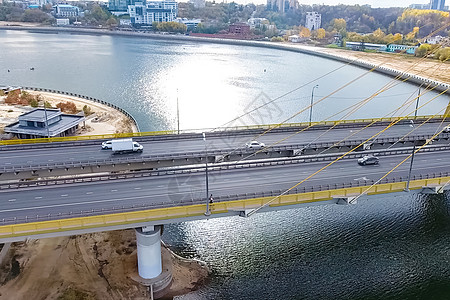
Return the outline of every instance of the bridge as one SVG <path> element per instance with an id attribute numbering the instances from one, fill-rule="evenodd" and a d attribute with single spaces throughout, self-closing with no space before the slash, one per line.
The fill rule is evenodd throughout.
<path id="1" fill-rule="evenodd" d="M 244 159 L 261 159 L 295 157 L 307 155 L 327 154 L 347 151 L 363 143 L 358 151 L 370 149 L 383 149 L 424 144 L 437 130 L 441 129 L 445 117 L 441 116 L 432 118 L 428 117 L 406 118 L 387 130 L 382 135 L 374 136 L 381 130 L 397 118 L 355 120 L 340 122 L 328 122 L 309 124 L 303 123 L 277 127 L 271 126 L 253 126 L 208 132 L 204 142 L 202 132 L 189 132 L 178 134 L 171 132 L 160 132 L 45 139 L 0 141 L 0 180 L 13 180 L 105 172 L 113 172 L 181 166 L 202 163 L 206 160 L 209 163 L 240 161 Z M 100 143 L 104 140 L 118 137 L 133 137 L 144 146 L 143 154 L 112 155 L 111 151 L 101 150 Z M 258 153 L 245 148 L 245 143 L 263 134 L 259 140 L 270 146 Z M 450 135 L 447 131 L 435 138 L 434 143 L 447 143 Z M 412 131 L 411 124 L 416 125 Z M 275 128 L 266 133 L 269 128 Z"/>
<path id="2" fill-rule="evenodd" d="M 314 205 L 333 204 L 355 204 L 360 197 L 411 190 L 423 193 L 441 193 L 450 188 L 450 134 L 443 129 L 448 125 L 444 116 L 363 120 L 308 124 L 291 124 L 283 126 L 255 126 L 230 130 L 208 132 L 204 141 L 202 132 L 185 132 L 141 133 L 122 135 L 2 141 L 0 148 L 0 196 L 2 205 L 0 211 L 0 242 L 10 242 L 33 238 L 41 238 L 129 228 L 137 228 L 139 274 L 143 277 L 161 280 L 161 261 L 157 254 L 160 246 L 160 225 L 176 222 L 228 216 L 250 216 L 254 213 Z M 101 150 L 100 143 L 106 139 L 131 135 L 145 146 L 142 154 L 113 155 L 110 150 Z M 379 165 L 361 166 L 356 163 L 357 158 L 370 153 L 381 158 Z M 257 137 L 268 146 L 257 152 L 244 148 L 245 143 Z M 415 154 L 414 167 L 411 172 L 409 163 L 401 163 L 409 159 L 414 149 L 420 150 Z M 213 202 L 209 203 L 208 194 L 213 194 Z"/>

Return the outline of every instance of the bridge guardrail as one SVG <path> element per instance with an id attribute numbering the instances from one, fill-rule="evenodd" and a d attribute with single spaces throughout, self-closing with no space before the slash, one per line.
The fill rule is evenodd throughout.
<path id="1" fill-rule="evenodd" d="M 136 212 L 142 210 L 148 210 L 171 207 L 181 207 L 205 204 L 205 199 L 199 198 L 195 199 L 176 201 L 169 201 L 157 204 L 142 203 L 138 205 L 129 205 L 115 206 L 108 208 L 86 210 L 72 211 L 68 213 L 63 213 L 39 215 L 28 216 L 19 218 L 4 218 L 0 220 L 0 226 L 7 225 L 39 222 L 46 221 L 77 218 L 81 217 L 98 216 L 130 212 Z M 307 187 L 296 188 L 290 191 L 287 195 L 296 195 L 306 193 L 312 193 L 343 189 L 351 189 L 369 186 L 375 183 L 372 179 L 371 181 L 361 181 L 345 183 L 338 183 L 331 185 L 327 184 Z M 214 203 L 219 204 L 230 201 L 274 197 L 278 196 L 285 190 L 274 190 L 258 193 L 253 193 L 237 194 L 225 196 L 219 196 L 214 198 Z M 424 181 L 445 178 L 450 178 L 450 172 L 441 172 L 428 174 L 413 175 L 411 181 Z M 404 183 L 408 178 L 403 177 L 394 177 L 392 178 L 386 178 L 380 181 L 376 186 L 382 186 L 388 184 Z"/>
<path id="2" fill-rule="evenodd" d="M 437 115 L 430 119 L 432 116 L 419 116 L 380 118 L 357 119 L 351 120 L 342 120 L 318 122 L 289 123 L 283 124 L 254 125 L 242 126 L 195 129 L 180 130 L 179 134 L 200 134 L 203 132 L 213 135 L 230 133 L 235 134 L 240 131 L 257 130 L 267 130 L 271 129 L 277 131 L 291 130 L 293 128 L 304 128 L 313 125 L 310 130 L 322 129 L 323 126 L 337 126 L 337 128 L 343 128 L 352 127 L 356 125 L 362 126 L 374 122 L 381 124 L 385 122 L 389 123 L 400 120 L 406 122 L 413 120 L 420 122 L 431 119 L 427 122 L 438 122 L 444 119 L 446 115 Z M 167 130 L 163 131 L 142 132 L 130 133 L 121 133 L 97 135 L 76 136 L 28 139 L 0 140 L 0 146 L 49 143 L 96 140 L 133 137 L 151 137 L 173 135 L 180 137 L 177 130 Z M 106 101 L 96 99 L 91 97 L 70 93 L 53 90 L 28 87 L 24 87 L 27 89 L 39 89 L 43 91 L 53 91 L 76 96 L 85 97 L 84 99 L 90 100 L 94 99 L 106 105 Z M 133 119 L 136 125 L 138 124 L 131 115 L 124 110 L 112 104 L 110 106 L 122 110 Z"/>
<path id="3" fill-rule="evenodd" d="M 115 158 L 99 160 L 80 161 L 76 162 L 72 161 L 63 163 L 51 163 L 28 165 L 14 166 L 12 165 L 0 167 L 0 173 L 28 171 L 57 168 L 73 168 L 88 167 L 104 165 L 130 163 L 135 163 L 154 162 L 159 160 L 176 159 L 203 158 L 205 154 L 204 150 L 195 152 L 167 154 L 161 155 L 141 156 L 129 158 Z M 270 151 L 282 151 L 302 149 L 315 149 L 334 146 L 350 146 L 359 145 L 367 140 L 357 139 L 359 140 L 350 140 L 337 144 L 334 142 L 328 142 L 309 144 L 301 144 L 281 146 L 276 146 L 270 147 Z M 400 139 L 405 142 L 417 140 L 424 140 L 429 139 L 434 135 L 417 135 L 419 136 L 375 138 L 377 143 L 391 143 L 398 142 Z M 227 154 L 229 154 L 229 150 L 216 150 L 210 149 L 208 152 L 208 156 L 217 156 Z M 251 155 L 253 152 L 246 149 L 239 149 L 237 150 L 233 150 L 232 154 L 236 155 L 245 154 Z M 450 138 L 450 133 L 443 133 L 440 135 L 444 138 Z M 372 140 L 367 142 L 369 143 L 373 142 Z M 381 152 L 383 150 L 377 150 Z"/>
<path id="4" fill-rule="evenodd" d="M 118 174 L 98 175 L 78 177 L 53 179 L 48 179 L 33 181 L 27 181 L 7 183 L 0 183 L 0 191 L 34 187 L 72 184 L 83 183 L 97 182 L 113 180 L 130 179 L 181 174 L 191 174 L 205 171 L 205 166 L 197 166 L 193 167 L 184 167 L 158 170 L 142 171 Z M 276 159 L 266 160 L 261 162 L 257 161 L 247 161 L 236 163 L 225 163 L 209 165 L 207 169 L 211 172 L 234 169 L 275 166 L 311 162 L 332 161 L 342 154 L 329 154 L 320 157 L 314 156 L 307 156 L 298 158 L 282 159 Z M 411 149 L 395 149 L 386 151 L 372 150 L 364 152 L 364 154 L 385 155 L 390 155 L 411 154 Z M 436 146 L 424 147 L 419 153 L 439 151 L 446 151 L 450 150 L 450 145 L 445 145 L 441 146 Z M 362 153 L 356 153 L 354 152 L 344 157 L 346 159 L 353 159 L 361 157 Z"/>

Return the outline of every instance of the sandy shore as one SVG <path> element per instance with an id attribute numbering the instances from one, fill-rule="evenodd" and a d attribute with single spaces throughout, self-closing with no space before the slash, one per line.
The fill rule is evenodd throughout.
<path id="1" fill-rule="evenodd" d="M 93 114 L 86 116 L 86 121 L 83 125 L 84 128 L 79 129 L 76 135 L 89 135 L 108 134 L 130 132 L 137 132 L 136 126 L 124 114 L 117 110 L 106 105 L 71 96 L 56 94 L 46 92 L 28 91 L 30 94 L 37 95 L 41 95 L 45 101 L 49 102 L 54 108 L 60 102 L 70 101 L 76 104 L 77 109 L 81 111 L 85 105 L 89 106 Z M 17 121 L 18 117 L 25 112 L 32 110 L 33 108 L 29 106 L 9 105 L 4 103 L 5 96 L 0 97 L 0 129 L 7 125 Z"/>
<path id="2" fill-rule="evenodd" d="M 148 289 L 132 280 L 131 275 L 137 273 L 137 265 L 136 244 L 134 230 L 124 230 L 66 237 L 35 240 L 13 244 L 7 259 L 8 263 L 1 268 L 0 277 L 0 299 L 99 299 L 121 300 L 126 299 L 150 299 Z M 173 283 L 164 300 L 179 295 L 186 294 L 202 285 L 209 273 L 208 269 L 194 261 L 187 261 L 178 258 L 163 246 L 162 255 L 172 257 Z"/>
<path id="3" fill-rule="evenodd" d="M 332 54 L 352 60 L 360 60 L 377 65 L 381 65 L 385 67 L 404 72 L 410 73 L 445 83 L 450 84 L 450 62 L 443 63 L 434 59 L 422 59 L 411 55 L 390 53 L 370 53 L 354 51 L 342 49 L 323 48 L 315 47 L 307 47 L 315 50 L 316 52 Z"/>
<path id="4" fill-rule="evenodd" d="M 79 299 L 149 299 L 149 293 L 147 288 L 133 281 L 129 276 L 137 273 L 136 238 L 133 230 L 124 230 L 67 237 L 53 238 L 14 243 L 11 247 L 0 268 L 0 299 L 56 299 L 60 300 Z M 81 130 L 77 134 L 104 134 L 120 132 L 135 132 L 136 129 L 125 115 L 111 107 L 75 97 L 56 94 L 28 91 L 33 94 L 39 94 L 53 106 L 62 101 L 73 101 L 80 110 L 87 104 L 94 113 L 87 118 L 85 129 Z M 162 256 L 172 258 L 173 282 L 165 300 L 178 295 L 186 294 L 198 288 L 206 279 L 209 273 L 206 267 L 194 261 L 184 260 L 177 257 L 168 248 L 162 247 Z M 0 97 L 0 126 L 14 122 L 20 114 L 33 108 L 14 105 L 7 105 L 3 102 L 5 97 Z"/>

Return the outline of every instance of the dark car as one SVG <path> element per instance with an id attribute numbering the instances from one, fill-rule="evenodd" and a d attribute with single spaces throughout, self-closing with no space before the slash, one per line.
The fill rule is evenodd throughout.
<path id="1" fill-rule="evenodd" d="M 379 162 L 379 158 L 371 155 L 367 155 L 360 158 L 358 160 L 358 164 L 363 165 L 370 165 L 372 164 L 377 165 Z"/>

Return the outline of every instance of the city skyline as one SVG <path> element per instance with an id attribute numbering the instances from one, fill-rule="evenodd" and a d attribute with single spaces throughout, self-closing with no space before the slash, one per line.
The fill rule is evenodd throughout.
<path id="1" fill-rule="evenodd" d="M 392 0 L 298 0 L 299 4 L 303 4 L 310 5 L 315 4 L 336 5 L 341 4 L 350 5 L 354 5 L 358 4 L 363 5 L 370 5 L 375 8 L 376 7 L 407 7 L 412 4 L 429 4 L 431 0 L 401 0 L 402 4 L 396 2 L 394 6 Z M 234 0 L 234 2 L 241 4 L 246 4 L 253 3 L 257 5 L 260 4 L 267 4 L 267 0 Z M 188 0 L 179 0 L 179 2 L 188 2 Z M 223 1 L 226 2 L 233 2 L 233 0 Z M 223 2 L 221 1 L 215 1 L 218 2 Z"/>

